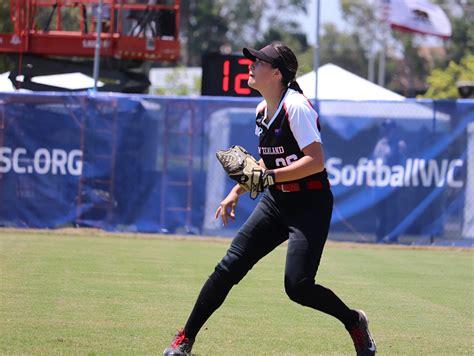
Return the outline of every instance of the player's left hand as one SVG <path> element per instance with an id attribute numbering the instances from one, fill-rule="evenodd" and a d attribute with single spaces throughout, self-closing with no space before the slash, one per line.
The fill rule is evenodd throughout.
<path id="1" fill-rule="evenodd" d="M 229 218 L 235 222 L 235 209 L 237 205 L 239 196 L 238 191 L 237 193 L 234 188 L 220 204 L 216 211 L 215 216 L 216 219 L 221 218 L 223 226 L 227 225 Z"/>

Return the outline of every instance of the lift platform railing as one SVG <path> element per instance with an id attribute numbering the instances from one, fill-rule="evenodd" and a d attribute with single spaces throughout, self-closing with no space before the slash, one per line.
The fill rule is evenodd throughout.
<path id="1" fill-rule="evenodd" d="M 0 53 L 21 53 L 47 56 L 94 57 L 99 0 L 10 0 L 10 15 L 13 31 L 9 33 L 0 33 Z M 180 14 L 180 0 L 161 1 L 157 0 L 102 0 L 102 12 L 101 55 L 123 59 L 167 61 L 176 61 L 180 56 L 179 36 Z"/>

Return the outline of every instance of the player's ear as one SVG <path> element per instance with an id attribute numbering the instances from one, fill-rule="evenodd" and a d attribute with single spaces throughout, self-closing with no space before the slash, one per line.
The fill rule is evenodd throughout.
<path id="1" fill-rule="evenodd" d="M 274 68 L 274 74 L 277 78 L 276 79 L 280 80 L 282 79 L 282 75 L 280 70 L 278 68 Z"/>

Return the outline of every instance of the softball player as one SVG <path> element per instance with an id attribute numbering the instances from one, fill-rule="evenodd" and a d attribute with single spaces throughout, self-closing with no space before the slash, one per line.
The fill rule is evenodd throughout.
<path id="1" fill-rule="evenodd" d="M 353 339 L 357 355 L 375 355 L 376 346 L 368 328 L 368 321 L 365 312 L 351 309 L 329 289 L 315 283 L 315 278 L 329 230 L 333 204 L 333 198 L 325 168 L 318 116 L 294 79 L 299 65 L 294 54 L 287 46 L 280 43 L 273 43 L 260 50 L 244 48 L 242 54 L 254 62 L 249 66 L 249 86 L 259 91 L 265 99 L 256 107 L 256 132 L 259 138 L 260 163 L 274 178 L 275 184 L 268 188 L 248 219 L 238 232 L 226 254 L 205 283 L 184 328 L 177 333 L 170 346 L 164 351 L 164 355 L 186 355 L 190 353 L 197 334 L 205 322 L 222 303 L 233 286 L 243 278 L 253 265 L 283 242 L 288 240 L 284 282 L 286 293 L 292 301 L 331 315 L 341 321 Z M 216 218 L 221 218 L 224 225 L 228 223 L 228 219 L 235 220 L 235 209 L 239 196 L 246 192 L 237 184 L 221 203 L 216 212 Z"/>

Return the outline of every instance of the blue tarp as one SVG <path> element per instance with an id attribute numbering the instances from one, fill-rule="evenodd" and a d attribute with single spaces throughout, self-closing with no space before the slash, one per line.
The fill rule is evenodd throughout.
<path id="1" fill-rule="evenodd" d="M 118 94 L 0 94 L 0 226 L 51 228 L 66 226 L 91 226 L 116 231 L 190 231 L 198 233 L 225 234 L 213 217 L 215 209 L 232 185 L 216 161 L 214 151 L 236 144 L 243 145 L 256 155 L 258 139 L 254 134 L 254 111 L 259 99 L 128 96 Z M 469 165 L 473 144 L 474 101 L 422 101 L 409 100 L 401 102 L 373 102 L 323 101 L 314 103 L 320 112 L 326 163 L 335 196 L 332 232 L 351 234 L 358 240 L 391 240 L 401 235 L 473 237 L 474 209 L 466 194 L 472 191 L 474 169 Z M 237 226 L 243 222 L 256 203 L 245 197 L 239 202 Z"/>

